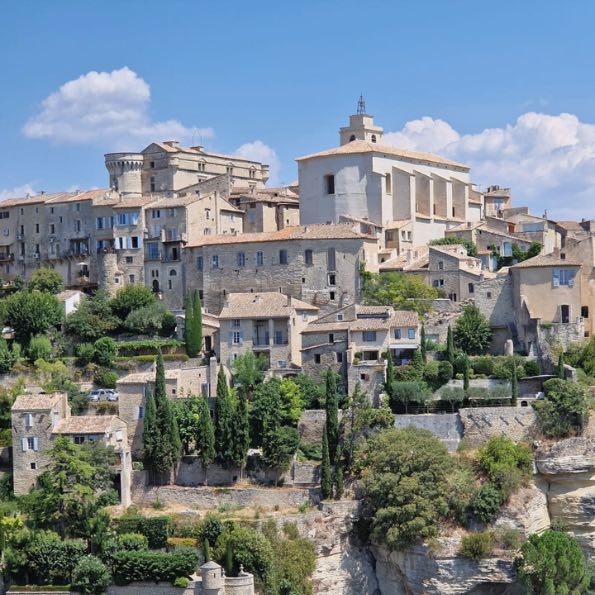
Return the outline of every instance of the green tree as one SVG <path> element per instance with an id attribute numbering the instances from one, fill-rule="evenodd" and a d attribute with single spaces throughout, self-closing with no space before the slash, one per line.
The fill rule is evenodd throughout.
<path id="1" fill-rule="evenodd" d="M 261 446 L 267 426 L 274 424 L 281 425 L 280 412 L 280 381 L 277 379 L 271 379 L 270 381 L 256 386 L 250 412 L 250 417 L 252 444 L 255 447 Z M 243 390 L 240 395 L 243 396 Z"/>
<path id="2" fill-rule="evenodd" d="M 466 355 L 464 358 L 463 369 L 463 389 L 467 395 L 469 390 L 470 372 L 470 366 L 469 359 Z"/>
<path id="3" fill-rule="evenodd" d="M 279 472 L 285 471 L 289 466 L 299 446 L 299 434 L 295 428 L 281 426 L 276 423 L 272 423 L 265 431 L 262 448 L 262 458 L 267 465 L 275 470 L 275 485 L 278 485 Z"/>
<path id="4" fill-rule="evenodd" d="M 171 330 L 171 325 L 170 318 L 172 315 L 166 307 L 162 303 L 154 302 L 134 310 L 129 313 L 124 322 L 124 327 L 131 333 L 142 335 L 167 335 Z M 175 326 L 175 316 L 173 325 Z"/>
<path id="5" fill-rule="evenodd" d="M 339 448 L 335 465 L 333 478 L 334 480 L 334 495 L 335 499 L 340 500 L 342 497 L 344 490 L 344 482 L 342 462 L 341 449 Z"/>
<path id="6" fill-rule="evenodd" d="M 250 424 L 247 398 L 240 394 L 237 401 L 234 411 L 233 422 L 233 442 L 232 463 L 236 466 L 240 468 L 240 477 L 242 476 L 243 468 L 250 445 Z"/>
<path id="7" fill-rule="evenodd" d="M 327 434 L 330 460 L 335 460 L 339 441 L 338 401 L 337 380 L 336 374 L 329 368 L 326 373 L 325 382 L 326 384 L 325 399 L 326 421 L 325 426 Z"/>
<path id="8" fill-rule="evenodd" d="M 189 292 L 187 296 L 186 302 L 185 321 L 184 334 L 187 354 L 191 357 L 197 357 L 201 351 L 203 342 L 202 331 L 202 307 L 198 289 L 193 292 Z"/>
<path id="9" fill-rule="evenodd" d="M 73 572 L 71 584 L 72 589 L 85 595 L 98 595 L 106 591 L 108 587 L 112 582 L 110 573 L 106 565 L 97 557 L 90 555 L 81 559 L 75 567 Z"/>
<path id="10" fill-rule="evenodd" d="M 233 463 L 234 457 L 233 447 L 234 437 L 233 418 L 235 405 L 229 390 L 223 365 L 218 370 L 216 397 L 216 450 L 224 466 L 228 467 Z"/>
<path id="11" fill-rule="evenodd" d="M 94 350 L 93 358 L 96 363 L 102 366 L 109 367 L 113 366 L 116 357 L 118 353 L 118 347 L 115 341 L 109 337 L 103 337 L 94 342 L 93 348 Z"/>
<path id="12" fill-rule="evenodd" d="M 181 442 L 183 447 L 184 454 L 188 455 L 195 451 L 195 440 L 199 423 L 200 397 L 192 395 L 188 398 L 178 400 L 175 405 L 174 412 Z"/>
<path id="13" fill-rule="evenodd" d="M 485 352 L 489 347 L 492 333 L 489 324 L 487 320 L 476 306 L 472 305 L 466 305 L 463 310 L 463 314 L 456 320 L 454 331 L 454 342 L 457 347 L 469 355 L 479 355 Z"/>
<path id="14" fill-rule="evenodd" d="M 589 400 L 588 389 L 580 384 L 555 378 L 544 383 L 545 399 L 534 404 L 538 424 L 543 434 L 549 437 L 558 438 L 581 433 L 588 422 L 589 414 Z"/>
<path id="15" fill-rule="evenodd" d="M 129 314 L 133 311 L 150 305 L 155 302 L 155 297 L 152 291 L 148 288 L 142 285 L 127 285 L 117 291 L 116 296 L 111 300 L 110 305 L 113 314 L 118 317 L 121 321 L 125 321 Z"/>
<path id="16" fill-rule="evenodd" d="M 232 363 L 234 380 L 238 383 L 243 394 L 251 400 L 254 389 L 264 381 L 264 372 L 267 366 L 266 359 L 262 356 L 256 356 L 253 352 L 249 351 L 238 356 Z"/>
<path id="17" fill-rule="evenodd" d="M 329 449 L 327 430 L 325 428 L 323 432 L 322 451 L 322 460 L 320 470 L 321 492 L 323 499 L 328 499 L 332 497 L 332 471 L 330 462 Z"/>
<path id="18" fill-rule="evenodd" d="M 518 377 L 517 366 L 513 365 L 512 371 L 511 386 L 511 405 L 516 407 L 518 403 L 519 390 L 518 383 Z"/>
<path id="19" fill-rule="evenodd" d="M 53 294 L 36 291 L 31 292 L 25 291 L 18 291 L 6 299 L 6 323 L 14 328 L 16 340 L 26 346 L 32 336 L 45 334 L 50 328 L 58 326 L 61 322 L 63 317 L 63 307 Z"/>
<path id="20" fill-rule="evenodd" d="M 429 243 L 430 246 L 439 245 L 462 245 L 466 248 L 468 256 L 473 257 L 477 257 L 477 247 L 472 241 L 465 238 L 454 236 L 447 236 L 449 237 L 440 238 L 432 240 Z"/>
<path id="21" fill-rule="evenodd" d="M 102 337 L 108 335 L 116 330 L 119 323 L 118 319 L 114 316 L 110 307 L 110 298 L 106 291 L 98 290 L 93 297 L 88 297 L 81 301 L 77 309 L 66 317 L 64 327 L 66 333 L 81 342 L 93 342 Z"/>
<path id="22" fill-rule="evenodd" d="M 303 407 L 301 399 L 299 386 L 290 378 L 285 378 L 281 380 L 279 387 L 280 399 L 280 415 L 282 424 L 287 425 L 297 425 L 303 411 Z"/>
<path id="23" fill-rule="evenodd" d="M 448 514 L 448 476 L 453 467 L 453 462 L 445 446 L 427 430 L 410 427 L 400 430 L 393 428 L 379 432 L 369 441 L 364 460 L 366 471 L 363 484 L 365 496 L 364 503 L 372 519 L 372 538 L 376 543 L 385 544 L 391 550 L 402 549 L 419 540 L 433 537 L 437 534 L 440 523 Z"/>
<path id="24" fill-rule="evenodd" d="M 430 309 L 427 301 L 441 297 L 441 293 L 436 289 L 426 284 L 421 277 L 396 272 L 392 272 L 379 274 L 366 272 L 363 276 L 363 290 L 364 302 L 368 305 L 379 305 L 386 306 L 390 305 L 399 310 L 415 310 L 422 315 Z"/>
<path id="25" fill-rule="evenodd" d="M 575 539 L 565 533 L 551 530 L 547 530 L 540 534 L 532 534 L 527 541 L 521 547 L 521 554 L 515 561 L 515 568 L 520 581 L 527 589 L 529 593 L 537 595 L 556 595 L 573 594 L 578 595 L 589 592 L 590 575 L 584 555 Z"/>
<path id="26" fill-rule="evenodd" d="M 465 391 L 459 387 L 446 387 L 441 390 L 440 397 L 441 399 L 451 404 L 451 411 L 454 412 L 455 410 L 455 405 L 463 402 L 465 398 Z"/>
<path id="27" fill-rule="evenodd" d="M 431 397 L 431 394 L 426 384 L 418 381 L 405 381 L 403 382 L 395 382 L 393 389 L 393 397 L 391 401 L 391 407 L 396 413 L 398 404 L 402 404 L 405 410 L 405 413 L 408 413 L 408 408 L 411 403 L 425 404 Z"/>
<path id="28" fill-rule="evenodd" d="M 60 274 L 53 269 L 45 268 L 39 268 L 31 276 L 26 287 L 31 291 L 35 290 L 52 294 L 60 293 L 64 288 L 63 280 Z"/>
<path id="29" fill-rule="evenodd" d="M 452 365 L 454 364 L 455 356 L 454 338 L 451 326 L 449 324 L 447 332 L 446 356 L 447 361 Z"/>
<path id="30" fill-rule="evenodd" d="M 564 354 L 565 353 L 561 352 L 558 359 L 557 370 L 557 378 L 563 380 L 565 380 L 565 367 Z"/>
<path id="31" fill-rule="evenodd" d="M 5 374 L 9 372 L 17 362 L 20 353 L 20 349 L 16 348 L 14 343 L 12 347 L 9 347 L 6 341 L 2 338 L 0 338 L 0 374 Z"/>
<path id="32" fill-rule="evenodd" d="M 425 326 L 426 325 L 422 324 L 420 338 L 420 351 L 424 365 L 426 363 L 427 359 L 427 344 L 426 337 Z"/>
<path id="33" fill-rule="evenodd" d="M 198 422 L 196 438 L 196 446 L 199 459 L 203 467 L 205 486 L 207 483 L 207 473 L 208 467 L 213 461 L 216 455 L 215 442 L 215 434 L 212 419 L 209 411 L 207 397 L 199 398 L 199 403 Z"/>
<path id="34" fill-rule="evenodd" d="M 396 379 L 394 364 L 391 352 L 388 349 L 387 354 L 387 363 L 385 375 L 385 380 L 384 389 L 390 400 L 392 396 Z"/>

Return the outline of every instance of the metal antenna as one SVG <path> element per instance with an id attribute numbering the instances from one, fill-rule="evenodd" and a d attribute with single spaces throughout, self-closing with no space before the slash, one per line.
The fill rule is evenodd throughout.
<path id="1" fill-rule="evenodd" d="M 362 115 L 362 114 L 366 114 L 366 110 L 365 101 L 362 93 L 360 96 L 358 100 L 357 109 L 357 114 Z"/>

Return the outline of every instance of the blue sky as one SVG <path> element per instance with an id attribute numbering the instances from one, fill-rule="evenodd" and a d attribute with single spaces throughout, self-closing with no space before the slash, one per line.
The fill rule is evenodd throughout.
<path id="1" fill-rule="evenodd" d="M 369 110 L 388 133 L 386 141 L 409 148 L 434 151 L 470 163 L 475 182 L 512 185 L 514 201 L 562 218 L 595 217 L 595 77 L 593 73 L 595 4 L 586 0 L 565 3 L 527 0 L 492 3 L 462 0 L 367 2 L 302 0 L 294 2 L 209 2 L 169 0 L 3 2 L 1 6 L 0 69 L 0 130 L 4 148 L 0 166 L 0 197 L 30 189 L 51 191 L 106 185 L 102 153 L 125 148 L 140 150 L 152 139 L 201 142 L 213 150 L 241 153 L 274 162 L 278 183 L 296 179 L 295 157 L 337 145 L 337 131 L 353 111 L 360 91 L 365 95 Z"/>

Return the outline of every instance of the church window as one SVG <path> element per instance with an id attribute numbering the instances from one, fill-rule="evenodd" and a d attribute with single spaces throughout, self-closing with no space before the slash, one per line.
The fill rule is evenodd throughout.
<path id="1" fill-rule="evenodd" d="M 372 143 L 376 143 L 376 135 L 372 135 L 371 137 L 371 141 Z"/>
<path id="2" fill-rule="evenodd" d="M 391 174 L 387 173 L 385 177 L 385 189 L 386 193 L 390 194 L 392 191 L 392 183 Z"/>
<path id="3" fill-rule="evenodd" d="M 352 134 L 349 139 L 350 143 L 351 142 L 356 140 L 356 136 L 353 134 Z"/>
<path id="4" fill-rule="evenodd" d="M 335 194 L 335 178 L 333 174 L 324 176 L 326 194 Z"/>

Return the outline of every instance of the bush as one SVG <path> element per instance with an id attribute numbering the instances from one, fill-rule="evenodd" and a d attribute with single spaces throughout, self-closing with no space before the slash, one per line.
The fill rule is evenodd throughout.
<path id="1" fill-rule="evenodd" d="M 133 355 L 142 352 L 149 354 L 156 354 L 159 349 L 165 355 L 185 346 L 183 342 L 176 339 L 144 339 L 146 340 L 126 341 L 118 341 L 119 353 L 125 355 Z"/>
<path id="2" fill-rule="evenodd" d="M 134 334 L 149 335 L 161 334 L 165 336 L 170 335 L 176 324 L 175 317 L 163 305 L 157 302 L 154 302 L 146 306 L 134 310 L 129 313 L 125 321 L 125 327 Z"/>
<path id="3" fill-rule="evenodd" d="M 109 570 L 101 560 L 94 556 L 90 555 L 82 558 L 75 567 L 72 576 L 71 589 L 84 594 L 99 594 L 104 592 L 111 583 L 111 576 Z"/>
<path id="4" fill-rule="evenodd" d="M 223 530 L 223 526 L 219 518 L 213 514 L 207 514 L 201 524 L 198 534 L 199 539 L 203 541 L 207 540 L 212 547 L 214 547 Z"/>
<path id="5" fill-rule="evenodd" d="M 198 560 L 198 554 L 195 549 L 181 548 L 169 553 L 160 552 L 128 551 L 117 552 L 114 556 L 114 578 L 117 585 L 126 585 L 132 582 L 144 581 L 149 582 L 172 582 L 180 577 L 192 575 L 197 570 Z"/>
<path id="6" fill-rule="evenodd" d="M 483 374 L 487 376 L 493 375 L 494 371 L 494 367 L 495 361 L 493 357 L 489 356 L 479 356 L 471 359 L 471 366 L 475 374 Z"/>
<path id="7" fill-rule="evenodd" d="M 29 577 L 33 579 L 37 584 L 70 584 L 73 571 L 79 561 L 86 553 L 86 544 L 78 540 L 62 540 L 56 533 L 42 533 L 36 537 L 32 543 L 26 548 L 27 565 Z"/>
<path id="8" fill-rule="evenodd" d="M 463 313 L 456 321 L 453 331 L 455 346 L 470 355 L 478 355 L 484 353 L 489 346 L 491 339 L 492 332 L 488 321 L 476 306 L 472 305 L 466 305 L 463 309 Z"/>
<path id="9" fill-rule="evenodd" d="M 0 338 L 0 373 L 3 374 L 10 372 L 18 360 L 20 353 L 20 346 L 16 343 L 14 343 L 11 349 L 3 338 Z"/>
<path id="10" fill-rule="evenodd" d="M 93 344 L 89 343 L 82 343 L 77 346 L 76 351 L 77 356 L 76 365 L 80 367 L 84 367 L 93 361 L 95 353 L 95 349 Z"/>
<path id="11" fill-rule="evenodd" d="M 520 530 L 512 527 L 506 527 L 497 530 L 494 535 L 498 546 L 506 550 L 518 550 L 521 544 L 522 538 L 522 534 Z"/>
<path id="12" fill-rule="evenodd" d="M 100 387 L 105 388 L 115 389 L 118 378 L 119 378 L 117 372 L 104 368 L 99 368 L 94 375 L 94 383 Z"/>
<path id="13" fill-rule="evenodd" d="M 168 550 L 172 550 L 177 549 L 182 547 L 191 548 L 197 548 L 197 539 L 194 537 L 169 537 L 167 540 L 167 546 Z"/>
<path id="14" fill-rule="evenodd" d="M 521 481 L 529 478 L 532 472 L 533 460 L 532 451 L 526 446 L 522 444 L 515 444 L 510 438 L 503 436 L 491 437 L 487 444 L 479 449 L 478 463 L 480 467 L 487 475 L 492 482 L 499 483 L 506 475 L 512 471 L 518 472 Z"/>
<path id="15" fill-rule="evenodd" d="M 164 337 L 169 337 L 175 333 L 177 324 L 175 315 L 171 312 L 167 310 L 163 314 L 161 325 L 161 329 L 159 334 Z"/>
<path id="16" fill-rule="evenodd" d="M 482 485 L 480 489 L 476 493 L 471 503 L 471 509 L 476 519 L 485 524 L 491 523 L 498 513 L 500 509 L 501 501 L 501 494 L 499 489 L 489 482 Z"/>
<path id="17" fill-rule="evenodd" d="M 165 516 L 153 517 L 146 517 L 139 515 L 125 515 L 116 520 L 116 529 L 118 534 L 131 533 L 139 533 L 143 535 L 147 538 L 150 549 L 158 549 L 166 547 L 169 530 L 171 522 L 170 518 Z"/>
<path id="18" fill-rule="evenodd" d="M 46 336 L 41 335 L 41 336 L 32 337 L 27 347 L 26 352 L 28 360 L 32 363 L 40 359 L 47 361 L 50 361 L 52 357 L 52 345 L 50 339 Z"/>
<path id="19" fill-rule="evenodd" d="M 49 268 L 39 268 L 31 276 L 27 284 L 29 290 L 32 291 L 36 290 L 41 292 L 45 292 L 53 294 L 58 294 L 64 289 L 64 285 L 62 277 L 57 271 Z"/>
<path id="20" fill-rule="evenodd" d="M 119 318 L 124 321 L 131 312 L 147 306 L 155 302 L 155 297 L 152 291 L 148 288 L 142 285 L 128 285 L 118 290 L 116 296 L 111 300 L 110 305 L 112 312 Z"/>
<path id="21" fill-rule="evenodd" d="M 115 341 L 108 337 L 103 337 L 94 342 L 94 353 L 93 358 L 95 362 L 101 366 L 112 367 L 118 352 L 118 347 Z"/>
<path id="22" fill-rule="evenodd" d="M 530 377 L 537 376 L 541 374 L 541 367 L 538 359 L 526 359 L 523 365 L 526 377 Z"/>
<path id="23" fill-rule="evenodd" d="M 449 361 L 430 361 L 425 364 L 423 375 L 424 380 L 431 386 L 433 390 L 436 390 L 448 382 L 453 377 L 453 368 Z"/>
<path id="24" fill-rule="evenodd" d="M 149 542 L 147 536 L 141 533 L 123 533 L 118 535 L 117 540 L 119 548 L 128 551 L 146 551 L 149 547 Z"/>
<path id="25" fill-rule="evenodd" d="M 173 585 L 174 587 L 183 588 L 185 589 L 188 585 L 190 581 L 187 577 L 178 577 L 174 580 Z"/>
<path id="26" fill-rule="evenodd" d="M 492 531 L 485 531 L 483 532 L 475 532 L 464 536 L 461 542 L 460 555 L 475 560 L 479 560 L 487 557 L 491 554 L 495 544 L 494 541 L 494 535 Z"/>
<path id="27" fill-rule="evenodd" d="M 300 442 L 299 451 L 303 456 L 306 460 L 321 461 L 322 457 L 321 445 L 316 443 L 310 443 Z"/>
<path id="28" fill-rule="evenodd" d="M 448 487 L 447 491 L 449 508 L 452 516 L 458 522 L 463 525 L 467 525 L 473 500 L 476 494 L 475 479 L 473 471 L 469 465 L 459 462 L 448 475 L 446 479 Z"/>

